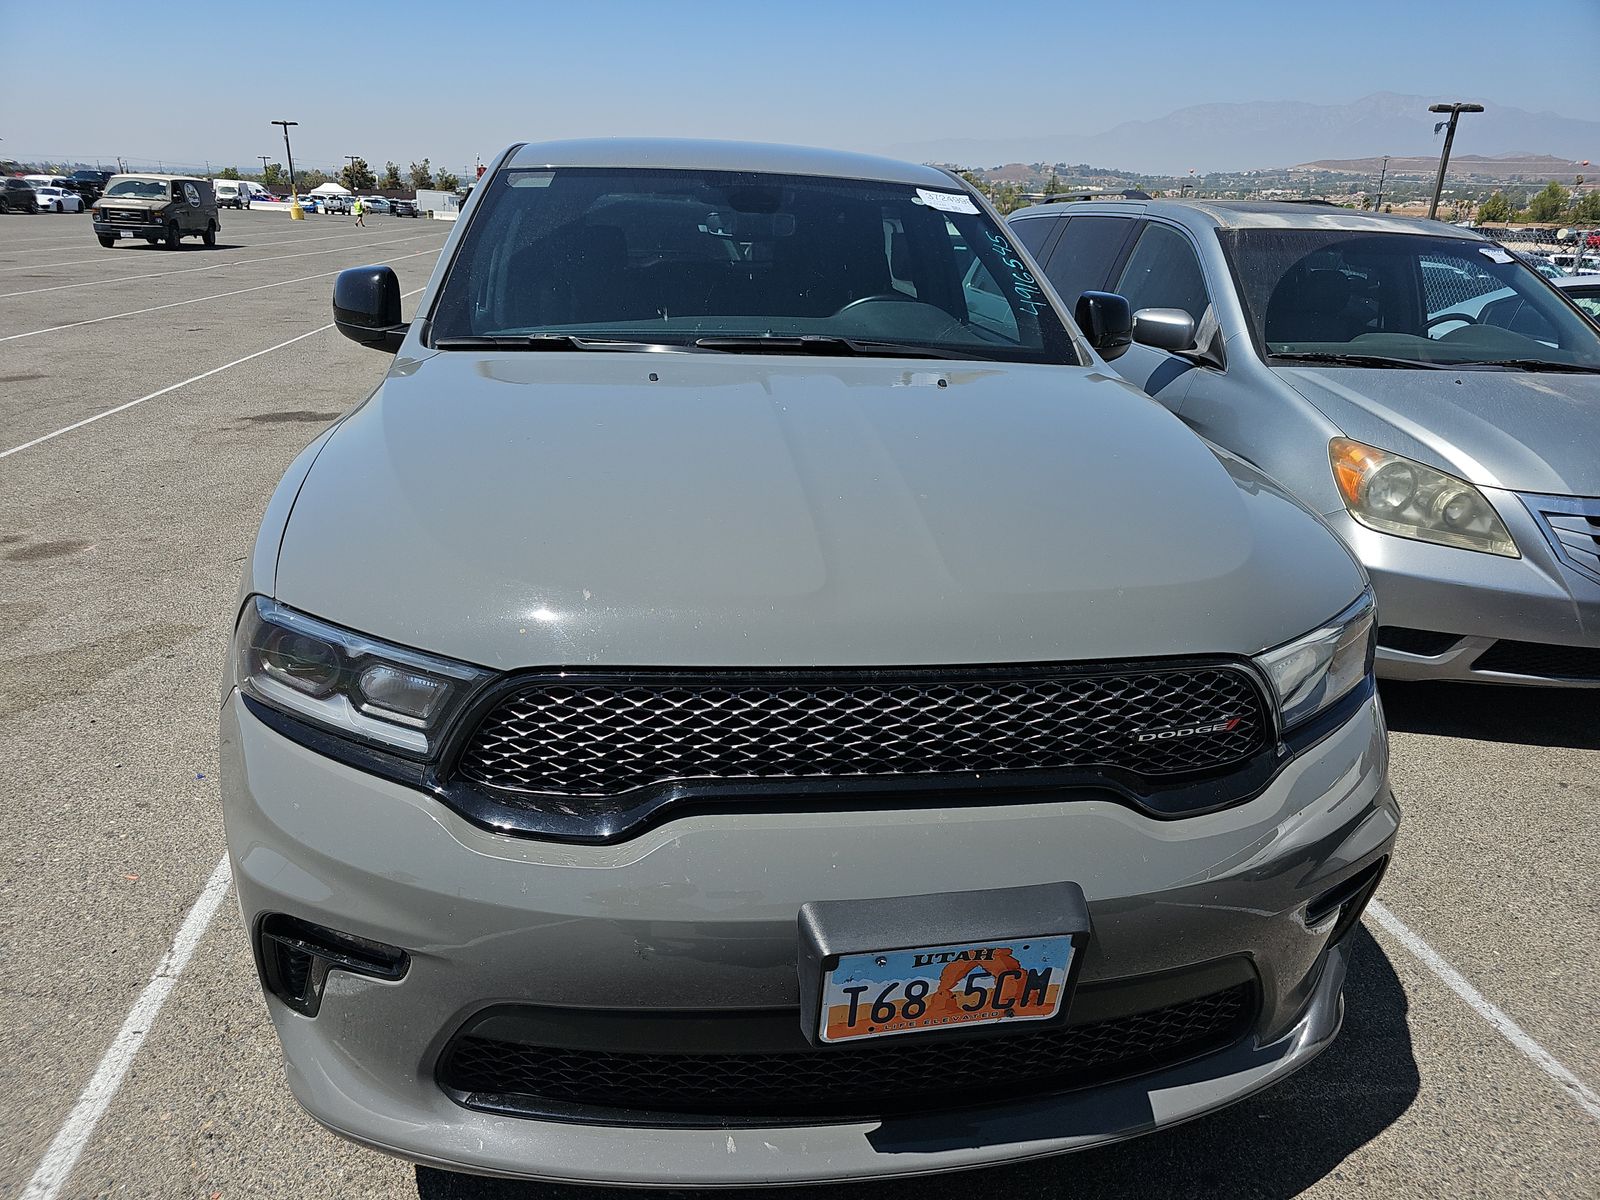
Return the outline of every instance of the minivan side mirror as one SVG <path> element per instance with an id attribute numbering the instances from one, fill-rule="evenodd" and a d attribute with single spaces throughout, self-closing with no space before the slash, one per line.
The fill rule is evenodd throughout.
<path id="1" fill-rule="evenodd" d="M 336 278 L 333 297 L 333 312 L 335 325 L 341 334 L 367 347 L 391 353 L 397 352 L 407 334 L 408 324 L 401 319 L 401 296 L 398 278 L 389 266 L 367 266 L 342 270 Z"/>
<path id="2" fill-rule="evenodd" d="M 1133 319 L 1128 301 L 1122 296 L 1112 293 L 1086 290 L 1077 300 L 1074 312 L 1075 321 L 1091 345 L 1102 358 L 1109 361 L 1121 356 L 1133 341 Z"/>
<path id="3" fill-rule="evenodd" d="M 1139 344 L 1173 353 L 1194 350 L 1196 325 L 1194 319 L 1184 310 L 1173 308 L 1145 308 L 1133 313 L 1132 339 Z"/>

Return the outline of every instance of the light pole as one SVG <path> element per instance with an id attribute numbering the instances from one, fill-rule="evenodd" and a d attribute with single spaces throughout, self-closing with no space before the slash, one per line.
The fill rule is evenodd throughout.
<path id="1" fill-rule="evenodd" d="M 1457 102 L 1448 104 L 1437 104 L 1430 106 L 1429 111 L 1438 114 L 1449 113 L 1449 121 L 1435 124 L 1435 134 L 1441 125 L 1448 125 L 1441 155 L 1439 170 L 1434 191 L 1427 215 L 1429 219 L 1435 219 L 1458 119 L 1461 113 L 1480 113 L 1485 110 L 1482 105 Z"/>
<path id="2" fill-rule="evenodd" d="M 297 121 L 276 120 L 269 123 L 283 127 L 291 189 L 291 200 L 290 215 L 292 220 L 304 220 L 304 211 L 300 206 L 290 144 L 289 128 L 298 125 Z"/>
<path id="3" fill-rule="evenodd" d="M 1374 212 L 1382 212 L 1382 203 L 1383 193 L 1386 177 L 1387 166 L 1390 156 L 1385 154 L 1382 162 L 1376 200 L 1374 206 Z"/>

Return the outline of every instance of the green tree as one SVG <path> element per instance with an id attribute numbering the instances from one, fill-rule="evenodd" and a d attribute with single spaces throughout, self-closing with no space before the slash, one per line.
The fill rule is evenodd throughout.
<path id="1" fill-rule="evenodd" d="M 217 174 L 217 178 L 228 180 L 239 180 L 241 177 L 236 167 L 227 167 L 220 170 Z"/>
<path id="2" fill-rule="evenodd" d="M 287 174 L 281 163 L 272 162 L 266 165 L 261 175 L 261 182 L 270 190 L 275 191 L 287 185 L 288 181 Z"/>
<path id="3" fill-rule="evenodd" d="M 1512 201 L 1501 191 L 1497 191 L 1484 200 L 1479 210 L 1479 220 L 1488 223 L 1504 223 L 1511 220 L 1513 209 Z"/>
<path id="4" fill-rule="evenodd" d="M 436 188 L 441 191 L 452 192 L 457 191 L 460 187 L 460 180 L 458 176 L 447 171 L 441 170 L 436 174 L 435 181 Z"/>
<path id="5" fill-rule="evenodd" d="M 398 190 L 403 188 L 404 186 L 398 165 L 393 160 L 386 163 L 385 171 L 378 186 L 385 190 Z"/>
<path id="6" fill-rule="evenodd" d="M 1540 222 L 1551 222 L 1558 221 L 1566 210 L 1570 201 L 1570 193 L 1556 181 L 1552 181 L 1530 201 L 1529 210 L 1530 219 Z"/>
<path id="7" fill-rule="evenodd" d="M 376 175 L 364 159 L 357 157 L 350 161 L 340 171 L 338 176 L 340 184 L 352 192 L 370 192 L 378 187 Z"/>
<path id="8" fill-rule="evenodd" d="M 329 181 L 329 176 L 319 169 L 309 168 L 296 171 L 296 181 L 302 194 L 309 192 Z"/>
<path id="9" fill-rule="evenodd" d="M 412 188 L 417 190 L 430 189 L 434 186 L 431 167 L 429 159 L 425 157 L 420 164 L 413 162 L 409 168 L 409 175 Z"/>
<path id="10" fill-rule="evenodd" d="M 1586 224 L 1600 224 L 1600 190 L 1591 189 L 1581 197 L 1575 208 L 1575 215 L 1577 220 Z"/>

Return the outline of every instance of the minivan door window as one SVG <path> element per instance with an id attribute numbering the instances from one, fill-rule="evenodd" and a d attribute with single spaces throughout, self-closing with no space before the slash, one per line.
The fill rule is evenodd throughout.
<path id="1" fill-rule="evenodd" d="M 1082 215 L 1069 218 L 1045 265 L 1046 275 L 1066 305 L 1073 306 L 1084 291 L 1103 289 L 1134 225 L 1133 220 L 1117 217 Z"/>
<path id="2" fill-rule="evenodd" d="M 1210 307 L 1210 300 L 1201 268 L 1194 250 L 1185 236 L 1168 226 L 1152 223 L 1145 227 L 1123 271 L 1116 290 L 1127 299 L 1133 311 L 1148 308 L 1179 309 L 1189 314 L 1198 329 Z"/>

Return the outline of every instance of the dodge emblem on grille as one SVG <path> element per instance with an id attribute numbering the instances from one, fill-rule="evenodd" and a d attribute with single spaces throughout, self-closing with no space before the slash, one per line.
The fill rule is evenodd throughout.
<path id="1" fill-rule="evenodd" d="M 1217 733 L 1229 732 L 1239 726 L 1243 718 L 1235 717 L 1224 721 L 1200 725 L 1178 726 L 1138 731 L 1135 741 L 1142 742 L 1175 739 Z"/>

